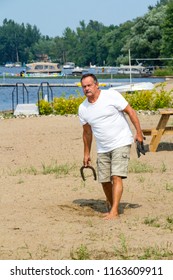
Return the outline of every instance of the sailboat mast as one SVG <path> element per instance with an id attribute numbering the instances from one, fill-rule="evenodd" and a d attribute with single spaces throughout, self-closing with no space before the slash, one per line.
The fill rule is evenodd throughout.
<path id="1" fill-rule="evenodd" d="M 129 51 L 129 61 L 130 75 L 130 85 L 132 81 L 131 65 L 131 57 L 130 48 Z"/>

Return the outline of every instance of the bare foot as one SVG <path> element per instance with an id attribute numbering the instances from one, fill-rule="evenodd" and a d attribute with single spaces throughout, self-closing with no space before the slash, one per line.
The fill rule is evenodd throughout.
<path id="1" fill-rule="evenodd" d="M 102 219 L 106 220 L 110 220 L 115 219 L 119 217 L 118 213 L 113 213 L 109 212 L 111 213 L 107 213 L 107 215 L 104 215 L 106 216 Z"/>
<path id="2" fill-rule="evenodd" d="M 110 212 L 106 212 L 102 214 L 103 217 L 107 217 L 105 216 L 109 215 Z"/>

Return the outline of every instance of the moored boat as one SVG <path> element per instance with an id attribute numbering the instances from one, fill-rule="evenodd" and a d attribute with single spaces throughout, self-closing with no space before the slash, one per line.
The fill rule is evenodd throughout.
<path id="1" fill-rule="evenodd" d="M 75 63 L 71 62 L 67 62 L 63 65 L 63 69 L 74 69 L 75 67 Z"/>
<path id="2" fill-rule="evenodd" d="M 26 64 L 26 74 L 48 74 L 46 75 L 55 74 L 60 74 L 61 72 L 61 70 L 58 64 L 57 63 L 47 62 L 36 62 L 34 63 Z"/>
<path id="3" fill-rule="evenodd" d="M 77 68 L 76 66 L 72 72 L 72 75 L 75 76 L 80 76 L 86 73 L 88 73 L 88 69 L 82 68 L 77 66 Z"/>

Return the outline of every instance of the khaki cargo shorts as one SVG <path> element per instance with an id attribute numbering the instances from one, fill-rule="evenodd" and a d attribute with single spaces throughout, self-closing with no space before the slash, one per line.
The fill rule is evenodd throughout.
<path id="1" fill-rule="evenodd" d="M 117 148 L 112 151 L 104 153 L 98 153 L 97 158 L 97 165 L 98 179 L 99 183 L 110 182 L 113 175 L 121 177 L 124 179 L 127 178 L 128 170 L 128 166 L 130 157 L 130 153 L 131 145 L 121 147 Z"/>

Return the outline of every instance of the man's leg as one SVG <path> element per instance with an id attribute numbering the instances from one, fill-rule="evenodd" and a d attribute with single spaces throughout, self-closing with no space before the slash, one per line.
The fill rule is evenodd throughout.
<path id="1" fill-rule="evenodd" d="M 105 219 L 110 220 L 108 219 L 113 219 L 117 217 L 118 217 L 118 209 L 120 201 L 122 196 L 123 190 L 123 185 L 122 178 L 118 176 L 113 176 L 112 178 L 113 184 L 109 183 L 105 183 L 101 185 L 103 185 L 103 188 L 107 198 L 111 204 L 112 207 L 111 208 L 110 212 L 106 215 Z M 106 186 L 108 187 L 106 191 Z"/>
<path id="2" fill-rule="evenodd" d="M 109 212 L 111 208 L 113 203 L 112 198 L 112 183 L 110 182 L 105 182 L 107 183 L 102 183 L 103 190 L 105 194 L 106 198 L 107 210 Z"/>

